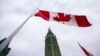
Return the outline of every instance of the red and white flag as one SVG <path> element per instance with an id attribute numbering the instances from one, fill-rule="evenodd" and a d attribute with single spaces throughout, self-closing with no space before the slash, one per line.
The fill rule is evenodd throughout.
<path id="1" fill-rule="evenodd" d="M 94 56 L 90 53 L 83 47 L 78 43 L 78 44 L 85 54 L 87 56 Z"/>
<path id="2" fill-rule="evenodd" d="M 92 25 L 88 22 L 88 21 L 86 17 L 87 16 L 81 15 L 74 15 L 68 14 L 57 12 L 51 12 L 43 10 L 37 10 L 39 11 L 35 13 L 35 16 L 37 16 L 41 17 L 45 20 L 50 21 L 54 21 L 63 23 L 63 24 L 76 26 L 83 27 L 87 27 Z"/>

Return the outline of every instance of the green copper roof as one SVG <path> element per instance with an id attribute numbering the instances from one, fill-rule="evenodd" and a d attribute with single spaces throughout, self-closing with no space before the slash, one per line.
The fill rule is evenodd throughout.
<path id="1" fill-rule="evenodd" d="M 0 56 L 8 56 L 6 55 L 10 52 L 11 48 L 8 47 L 9 43 L 8 44 L 0 53 Z M 1 40 L 0 39 L 0 44 L 1 44 L 7 39 L 5 38 Z"/>
<path id="2" fill-rule="evenodd" d="M 60 49 L 56 39 L 56 37 L 53 33 L 49 27 L 47 35 L 45 39 L 45 56 L 61 56 Z"/>
<path id="3" fill-rule="evenodd" d="M 49 27 L 47 35 L 51 34 L 54 35 L 50 28 Z"/>

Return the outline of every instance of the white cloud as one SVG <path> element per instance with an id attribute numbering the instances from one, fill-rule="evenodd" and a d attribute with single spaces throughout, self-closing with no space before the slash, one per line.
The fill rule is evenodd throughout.
<path id="1" fill-rule="evenodd" d="M 60 48 L 62 56 L 84 56 L 84 54 L 77 44 L 77 41 L 79 41 L 82 45 L 83 46 L 92 53 L 96 56 L 100 56 L 99 52 L 100 52 L 99 36 L 100 30 L 100 19 L 99 21 L 100 15 L 99 0 L 80 0 L 74 0 L 76 1 L 70 0 L 50 0 L 52 1 L 44 0 L 0 0 L 0 35 L 1 39 L 8 36 L 24 21 L 32 12 L 33 9 L 34 11 L 34 8 L 39 7 L 41 9 L 43 9 L 53 11 L 57 11 L 64 12 L 70 14 L 82 14 L 86 15 L 88 19 L 93 25 L 90 27 L 84 28 L 80 28 L 72 26 L 71 26 L 60 24 L 56 22 L 48 22 L 40 18 L 36 17 L 32 17 L 16 35 L 11 42 L 11 45 L 10 43 L 11 50 L 8 56 L 44 56 L 44 52 L 45 36 L 47 32 L 49 27 L 51 28 L 54 33 L 57 37 L 57 38 Z"/>

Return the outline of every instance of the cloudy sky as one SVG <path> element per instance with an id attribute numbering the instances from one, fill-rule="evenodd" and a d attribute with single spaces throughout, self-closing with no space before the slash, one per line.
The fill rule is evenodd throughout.
<path id="1" fill-rule="evenodd" d="M 9 52 L 8 56 L 44 56 L 45 48 L 44 50 L 45 41 L 45 37 L 47 33 L 49 27 L 50 27 L 52 31 L 56 36 L 58 41 L 62 56 L 85 56 L 83 52 L 80 48 L 77 43 L 78 42 L 83 46 L 91 53 L 95 56 L 100 56 L 100 42 L 99 44 L 100 38 L 100 4 L 100 0 L 66 0 L 32 0 L 0 0 L 0 40 L 4 38 L 9 36 L 26 18 L 33 12 L 36 7 L 39 7 L 40 9 L 52 11 L 58 12 L 62 12 L 70 14 L 79 15 L 86 15 L 90 23 L 91 21 L 92 25 L 91 27 L 77 27 L 73 26 L 65 25 L 55 22 L 48 22 L 42 19 L 43 18 L 36 17 L 34 16 L 30 18 L 30 19 L 23 27 L 15 36 L 12 40 L 9 46 L 11 49 L 10 54 Z"/>

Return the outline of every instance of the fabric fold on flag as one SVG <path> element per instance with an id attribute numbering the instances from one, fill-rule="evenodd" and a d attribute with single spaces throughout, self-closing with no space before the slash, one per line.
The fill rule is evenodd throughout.
<path id="1" fill-rule="evenodd" d="M 86 56 L 94 56 L 90 53 L 83 47 L 77 42 L 81 49 L 82 49 Z"/>
<path id="2" fill-rule="evenodd" d="M 75 15 L 75 18 L 77 22 L 78 26 L 83 27 L 91 26 L 91 25 L 87 19 L 86 16 L 82 15 L 78 16 L 80 15 Z"/>
<path id="3" fill-rule="evenodd" d="M 87 19 L 86 16 L 82 15 L 76 15 L 68 14 L 60 12 L 54 12 L 43 10 L 38 10 L 40 11 L 36 12 L 34 16 L 37 16 L 43 18 L 45 20 L 50 21 L 63 22 L 63 24 L 76 26 L 81 27 L 86 27 L 91 26 L 91 25 Z M 73 17 L 72 18 L 72 16 L 73 16 Z M 72 22 L 72 20 L 73 20 L 73 21 Z"/>
<path id="4" fill-rule="evenodd" d="M 50 15 L 48 11 L 39 10 L 39 12 L 34 15 L 37 16 L 41 17 L 45 20 L 49 21 L 49 19 Z"/>

